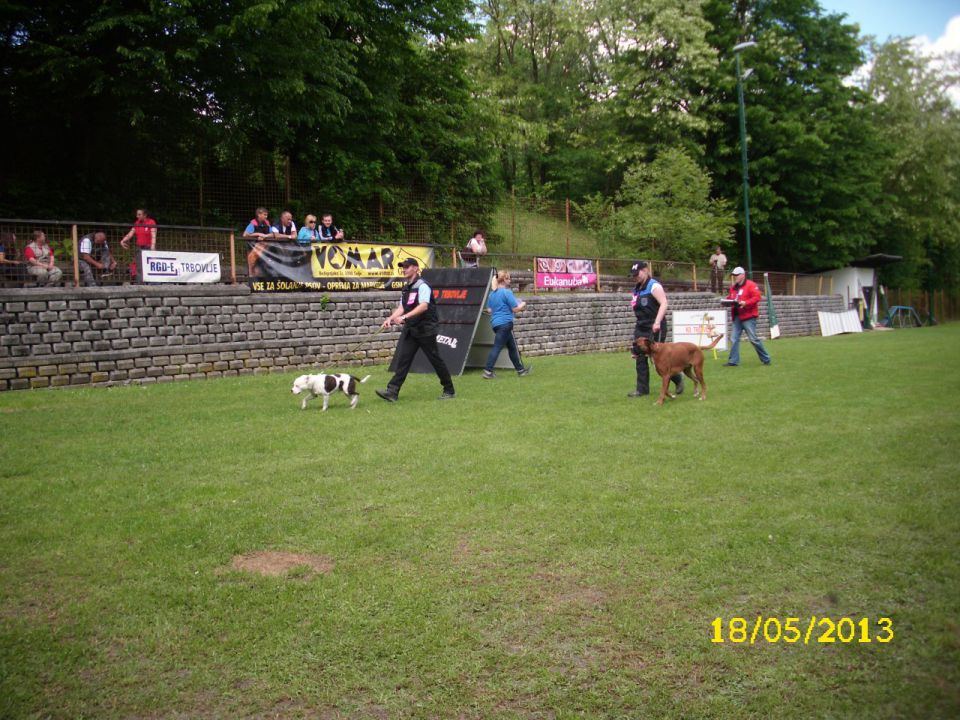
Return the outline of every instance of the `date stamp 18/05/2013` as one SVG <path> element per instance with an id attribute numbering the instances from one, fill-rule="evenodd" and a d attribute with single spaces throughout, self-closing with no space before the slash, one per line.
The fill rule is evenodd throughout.
<path id="1" fill-rule="evenodd" d="M 855 620 L 849 617 L 836 619 L 813 615 L 808 618 L 792 617 L 781 618 L 758 615 L 754 620 L 742 617 L 716 618 L 710 623 L 712 629 L 711 642 L 719 644 L 725 643 L 746 644 L 769 643 L 803 644 L 858 643 L 863 644 L 876 642 L 883 644 L 891 642 L 894 638 L 893 621 L 890 617 L 880 617 L 875 620 L 866 617 Z"/>

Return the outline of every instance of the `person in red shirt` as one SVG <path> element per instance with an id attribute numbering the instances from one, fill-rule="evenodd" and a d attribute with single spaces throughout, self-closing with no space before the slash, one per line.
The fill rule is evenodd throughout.
<path id="1" fill-rule="evenodd" d="M 738 366 L 740 359 L 739 344 L 741 333 L 746 332 L 748 339 L 754 347 L 761 362 L 765 365 L 771 365 L 771 358 L 757 334 L 756 327 L 759 310 L 759 304 L 762 298 L 759 288 L 754 282 L 746 278 L 745 270 L 738 266 L 733 269 L 731 274 L 733 281 L 726 298 L 735 302 L 731 308 L 733 323 L 733 330 L 731 338 L 731 347 L 726 366 Z"/>
<path id="2" fill-rule="evenodd" d="M 156 250 L 156 240 L 157 230 L 155 220 L 149 217 L 147 209 L 136 209 L 136 219 L 134 224 L 126 235 L 121 239 L 120 243 L 123 248 L 129 249 L 129 240 L 135 237 L 136 247 L 136 254 L 130 265 L 131 281 L 136 283 L 141 275 L 140 271 L 143 267 L 142 260 L 143 250 Z"/>

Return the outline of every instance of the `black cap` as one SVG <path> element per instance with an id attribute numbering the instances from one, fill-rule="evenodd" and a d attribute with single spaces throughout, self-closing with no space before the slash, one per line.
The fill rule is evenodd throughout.
<path id="1" fill-rule="evenodd" d="M 630 270 L 630 275 L 634 276 L 638 275 L 640 271 L 648 267 L 648 262 L 640 260 L 633 263 Z"/>
<path id="2" fill-rule="evenodd" d="M 408 257 L 397 264 L 400 267 L 416 266 L 419 267 L 419 263 L 417 259 L 412 257 Z"/>

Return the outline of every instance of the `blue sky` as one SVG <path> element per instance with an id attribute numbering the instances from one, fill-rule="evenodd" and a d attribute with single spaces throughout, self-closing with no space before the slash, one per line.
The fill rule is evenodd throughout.
<path id="1" fill-rule="evenodd" d="M 876 35 L 878 40 L 882 42 L 892 35 L 905 36 L 925 36 L 931 41 L 935 41 L 945 34 L 947 24 L 951 17 L 960 17 L 960 0 L 820 0 L 821 5 L 826 11 L 844 13 L 849 16 L 848 20 L 860 24 L 861 34 Z"/>

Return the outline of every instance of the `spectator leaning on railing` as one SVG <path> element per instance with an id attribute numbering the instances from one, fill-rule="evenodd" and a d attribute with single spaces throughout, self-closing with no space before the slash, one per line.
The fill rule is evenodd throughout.
<path id="1" fill-rule="evenodd" d="M 329 213 L 325 213 L 322 217 L 322 222 L 319 230 L 321 242 L 327 243 L 344 240 L 344 231 L 333 224 L 333 216 Z"/>
<path id="2" fill-rule="evenodd" d="M 482 230 L 477 230 L 460 253 L 462 264 L 464 268 L 475 268 L 479 267 L 479 258 L 487 253 L 487 247 L 485 241 L 485 235 Z"/>
<path id="3" fill-rule="evenodd" d="M 145 250 L 156 250 L 157 229 L 155 220 L 150 217 L 147 209 L 141 208 L 136 210 L 136 219 L 133 226 L 125 236 L 121 239 L 120 243 L 123 248 L 128 250 L 130 239 L 135 237 L 136 247 L 136 254 L 130 265 L 131 282 L 136 283 L 142 280 L 141 273 L 143 265 L 142 260 L 142 255 Z"/>
<path id="4" fill-rule="evenodd" d="M 259 240 L 251 248 L 247 255 L 249 277 L 257 277 L 257 265 L 261 255 L 267 248 L 266 240 L 275 238 L 275 230 L 269 221 L 267 208 L 257 207 L 255 216 L 246 227 L 243 234 L 243 239 L 254 239 Z"/>
<path id="5" fill-rule="evenodd" d="M 55 264 L 54 252 L 47 242 L 44 231 L 37 230 L 33 232 L 33 240 L 25 249 L 24 255 L 28 264 L 27 272 L 35 278 L 38 283 L 54 286 L 59 284 L 62 278 L 62 272 Z"/>
<path id="6" fill-rule="evenodd" d="M 272 226 L 272 229 L 278 239 L 287 240 L 295 240 L 297 237 L 297 229 L 293 219 L 292 213 L 288 211 L 281 212 L 280 221 L 277 225 Z"/>
<path id="7" fill-rule="evenodd" d="M 304 225 L 300 229 L 297 236 L 298 244 L 307 246 L 314 242 L 318 242 L 321 237 L 317 228 L 317 220 L 316 216 L 312 214 L 307 214 L 304 220 Z"/>

